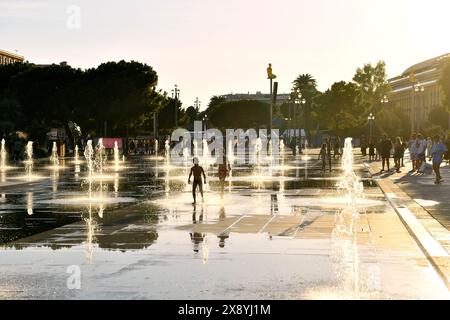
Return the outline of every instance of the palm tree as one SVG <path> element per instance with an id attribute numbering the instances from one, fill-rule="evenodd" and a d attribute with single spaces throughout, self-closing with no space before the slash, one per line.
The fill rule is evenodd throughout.
<path id="1" fill-rule="evenodd" d="M 314 79 L 312 75 L 308 74 L 300 74 L 293 82 L 293 89 L 298 91 L 303 99 L 305 99 L 305 104 L 303 110 L 304 119 L 305 123 L 305 128 L 306 138 L 309 144 L 310 140 L 310 129 L 309 127 L 310 123 L 310 119 L 311 107 L 313 98 L 317 95 L 318 92 L 317 87 L 317 83 L 316 79 Z"/>

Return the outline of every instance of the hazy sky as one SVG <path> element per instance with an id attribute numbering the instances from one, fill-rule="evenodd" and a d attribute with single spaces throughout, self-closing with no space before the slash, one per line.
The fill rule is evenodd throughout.
<path id="1" fill-rule="evenodd" d="M 446 0 L 276 0 L 127 0 L 0 0 L 0 48 L 11 51 L 16 50 L 32 63 L 57 63 L 65 60 L 73 67 L 92 67 L 109 60 L 137 60 L 153 66 L 159 75 L 159 87 L 169 92 L 175 83 L 179 85 L 184 106 L 192 105 L 195 97 L 199 97 L 204 108 L 213 94 L 262 91 L 267 92 L 269 88 L 266 72 L 267 63 L 271 62 L 279 83 L 279 92 L 289 92 L 292 80 L 300 73 L 311 73 L 318 81 L 319 89 L 324 90 L 336 81 L 345 80 L 350 81 L 357 67 L 382 59 L 386 61 L 389 76 L 395 76 L 414 63 L 450 52 L 449 32 L 450 28 L 450 1 Z"/>

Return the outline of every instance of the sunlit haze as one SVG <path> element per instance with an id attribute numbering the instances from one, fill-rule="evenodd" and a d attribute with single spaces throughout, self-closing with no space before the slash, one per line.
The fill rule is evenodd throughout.
<path id="1" fill-rule="evenodd" d="M 181 88 L 181 99 L 185 108 L 198 96 L 204 108 L 212 95 L 243 92 L 268 91 L 269 87 L 266 77 L 266 65 L 271 62 L 282 92 L 289 92 L 292 80 L 300 73 L 311 73 L 318 81 L 319 89 L 324 90 L 336 81 L 351 80 L 356 68 L 367 62 L 386 61 L 389 76 L 395 76 L 414 63 L 450 52 L 450 44 L 448 40 L 450 2 L 445 0 L 420 1 L 416 0 L 375 1 L 359 0 L 282 0 L 278 1 L 258 0 L 239 1 L 175 0 L 92 1 L 82 0 L 0 0 L 0 30 L 1 48 L 24 55 L 27 60 L 34 63 L 58 63 L 65 60 L 73 67 L 89 68 L 110 60 L 137 60 L 151 65 L 159 74 L 159 87 L 169 93 L 175 83 Z M 81 10 L 80 29 L 67 28 L 68 5 L 77 5 Z"/>

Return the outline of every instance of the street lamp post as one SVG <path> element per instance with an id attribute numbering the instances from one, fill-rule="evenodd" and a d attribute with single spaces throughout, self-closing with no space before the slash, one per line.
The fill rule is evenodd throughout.
<path id="1" fill-rule="evenodd" d="M 371 112 L 368 117 L 369 125 L 369 136 L 370 140 L 372 140 L 373 128 L 373 122 L 375 119 L 375 117 Z"/>
<path id="2" fill-rule="evenodd" d="M 416 93 L 424 92 L 425 89 L 424 88 L 420 83 L 416 82 L 417 83 L 413 83 L 412 88 L 412 110 L 412 124 L 411 129 L 412 127 L 412 132 L 415 132 L 416 128 L 417 121 L 416 120 Z"/>
<path id="3" fill-rule="evenodd" d="M 208 116 L 205 114 L 202 119 L 203 120 L 204 132 L 206 132 L 207 128 L 207 122 Z"/>
<path id="4" fill-rule="evenodd" d="M 172 98 L 174 99 L 175 107 L 175 128 L 177 127 L 178 123 L 178 101 L 180 94 L 180 90 L 176 84 L 174 85 L 174 89 L 172 89 Z"/>
<path id="5" fill-rule="evenodd" d="M 299 89 L 298 89 L 294 91 L 294 122 L 295 126 L 294 131 L 294 139 L 297 146 L 297 127 L 296 129 L 297 123 L 296 119 L 297 115 L 297 108 L 299 105 L 301 109 L 306 103 L 306 100 L 303 98 Z M 301 143 L 301 131 L 299 128 L 299 137 Z"/>
<path id="6" fill-rule="evenodd" d="M 197 96 L 194 102 L 194 106 L 196 109 L 200 109 L 201 101 L 200 102 L 198 97 Z"/>
<path id="7" fill-rule="evenodd" d="M 267 69 L 267 79 L 269 79 L 270 85 L 270 102 L 269 121 L 269 127 L 268 125 L 269 130 L 269 134 L 270 136 L 272 131 L 273 105 L 273 100 L 274 102 L 273 95 L 273 79 L 277 78 L 276 77 L 276 75 L 274 75 L 272 71 L 272 66 L 270 62 Z"/>
<path id="8" fill-rule="evenodd" d="M 157 138 L 158 132 L 158 121 L 157 116 L 158 118 L 158 112 L 154 111 L 156 112 L 153 112 L 153 127 L 154 137 Z"/>

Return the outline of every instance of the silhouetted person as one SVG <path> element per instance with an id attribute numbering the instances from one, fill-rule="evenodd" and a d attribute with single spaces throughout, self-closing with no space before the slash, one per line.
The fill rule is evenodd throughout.
<path id="1" fill-rule="evenodd" d="M 325 173 L 326 169 L 327 155 L 327 147 L 326 143 L 323 143 L 321 148 L 319 152 L 319 158 L 321 161 L 321 169 L 322 173 Z"/>
<path id="2" fill-rule="evenodd" d="M 224 192 L 224 189 L 226 177 L 227 177 L 231 168 L 228 162 L 226 157 L 224 155 L 222 163 L 218 165 L 218 174 L 220 186 L 220 194 L 223 199 Z"/>
<path id="3" fill-rule="evenodd" d="M 202 200 L 203 202 L 203 191 L 202 174 L 204 179 L 204 183 L 206 184 L 206 176 L 202 167 L 200 166 L 199 165 L 199 161 L 197 157 L 194 157 L 193 161 L 194 165 L 195 166 L 191 167 L 190 173 L 188 179 L 188 184 L 190 184 L 190 181 L 192 174 L 194 178 L 193 180 L 192 193 L 194 202 L 192 203 L 195 204 L 196 202 L 196 192 L 197 186 L 199 189 L 201 194 Z"/>
<path id="4" fill-rule="evenodd" d="M 220 248 L 224 248 L 225 244 L 225 240 L 229 238 L 229 236 L 228 232 L 223 232 L 225 233 L 222 233 L 217 236 L 220 240 L 219 241 L 219 246 Z"/>
<path id="5" fill-rule="evenodd" d="M 392 143 L 390 139 L 385 135 L 383 135 L 383 138 L 380 144 L 380 152 L 382 160 L 382 167 L 381 172 L 384 172 L 385 168 L 385 164 L 387 167 L 387 171 L 391 170 L 390 169 L 390 165 L 389 160 L 392 147 Z"/>
<path id="6" fill-rule="evenodd" d="M 327 160 L 329 165 L 329 169 L 330 173 L 332 171 L 332 167 L 331 160 L 332 159 L 331 154 L 331 148 L 332 150 L 331 142 L 331 138 L 329 137 L 327 137 L 325 142 L 327 147 Z"/>
<path id="7" fill-rule="evenodd" d="M 190 235 L 191 240 L 193 244 L 193 251 L 198 253 L 199 249 L 199 244 L 203 242 L 205 237 L 205 234 L 197 232 L 191 232 Z M 197 213 L 196 206 L 194 206 L 192 220 L 193 218 L 193 224 L 197 224 Z M 200 213 L 198 222 L 202 223 L 203 219 L 203 206 Z"/>
<path id="8" fill-rule="evenodd" d="M 439 135 L 435 135 L 433 139 L 433 145 L 430 151 L 432 158 L 432 164 L 436 175 L 435 184 L 439 184 L 442 182 L 442 178 L 440 172 L 440 166 L 443 160 L 444 156 L 444 155 L 448 150 L 444 143 L 442 141 Z"/>

